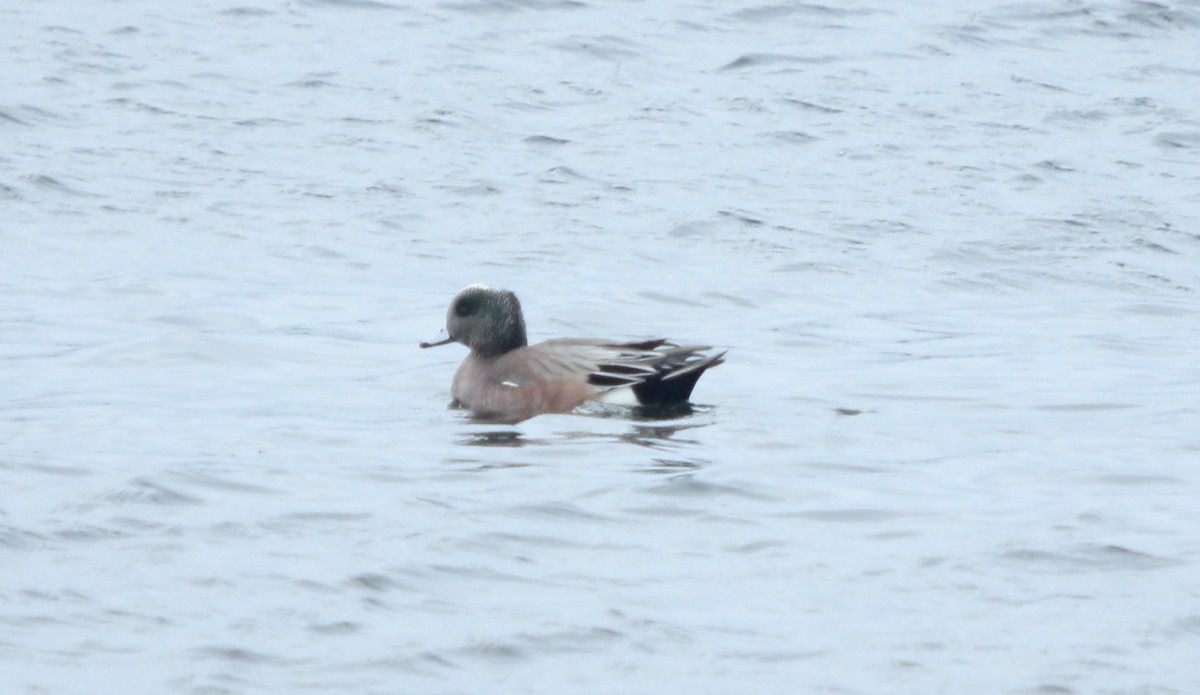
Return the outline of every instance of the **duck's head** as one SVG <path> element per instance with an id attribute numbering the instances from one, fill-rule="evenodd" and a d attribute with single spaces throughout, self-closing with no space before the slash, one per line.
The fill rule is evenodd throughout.
<path id="1" fill-rule="evenodd" d="M 426 348 L 456 342 L 464 344 L 478 357 L 493 357 L 527 345 L 526 331 L 520 304 L 515 294 L 511 291 L 472 285 L 461 290 L 453 299 L 447 313 L 445 338 L 435 342 L 422 342 L 419 347 Z"/>

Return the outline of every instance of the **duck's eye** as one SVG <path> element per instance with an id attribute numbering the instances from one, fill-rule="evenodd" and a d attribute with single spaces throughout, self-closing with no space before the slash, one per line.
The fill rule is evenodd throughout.
<path id="1" fill-rule="evenodd" d="M 480 304 L 474 297 L 464 297 L 457 302 L 454 311 L 456 316 L 461 317 L 465 317 L 478 312 Z"/>

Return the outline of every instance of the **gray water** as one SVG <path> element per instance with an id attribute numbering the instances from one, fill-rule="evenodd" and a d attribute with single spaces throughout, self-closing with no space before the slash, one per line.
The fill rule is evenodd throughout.
<path id="1" fill-rule="evenodd" d="M 503 1 L 437 3 L 85 0 L 0 7 L 0 672 L 6 693 L 1200 693 L 1200 433 L 1200 2 L 759 3 Z M 728 361 L 700 380 L 693 414 L 673 420 L 553 414 L 513 426 L 481 425 L 445 405 L 462 348 L 416 349 L 440 329 L 449 298 L 470 282 L 507 287 L 521 295 L 533 340 L 565 335 L 672 338 L 728 348 Z"/>

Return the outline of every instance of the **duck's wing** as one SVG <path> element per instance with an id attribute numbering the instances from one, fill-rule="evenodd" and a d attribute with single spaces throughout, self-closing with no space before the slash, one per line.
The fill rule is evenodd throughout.
<path id="1" fill-rule="evenodd" d="M 659 403 L 687 399 L 696 381 L 705 370 L 722 362 L 724 353 L 708 354 L 709 346 L 680 346 L 665 339 L 656 339 L 626 343 L 582 338 L 564 338 L 551 340 L 514 351 L 501 358 L 507 362 L 502 370 L 511 385 L 520 386 L 546 381 L 564 380 L 583 381 L 595 388 L 598 394 L 624 387 L 632 387 L 642 403 Z"/>
<path id="2" fill-rule="evenodd" d="M 655 372 L 646 364 L 651 358 L 651 343 L 623 345 L 601 340 L 578 338 L 560 338 L 513 350 L 497 359 L 496 372 L 506 381 L 515 386 L 523 386 L 548 381 L 568 380 L 592 383 L 594 374 L 601 383 L 607 377 L 620 380 L 620 384 L 635 383 Z M 594 383 L 598 386 L 619 385 L 615 380 L 612 384 Z"/>

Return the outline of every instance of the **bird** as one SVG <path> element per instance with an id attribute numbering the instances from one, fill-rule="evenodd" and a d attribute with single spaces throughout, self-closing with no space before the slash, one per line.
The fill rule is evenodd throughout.
<path id="1" fill-rule="evenodd" d="M 447 314 L 444 339 L 418 344 L 422 349 L 458 342 L 471 349 L 452 379 L 452 407 L 468 408 L 477 419 L 510 423 L 520 422 L 541 414 L 569 412 L 590 401 L 659 408 L 686 404 L 698 379 L 710 368 L 723 363 L 726 351 L 710 352 L 712 346 L 682 346 L 663 338 L 626 342 L 587 338 L 555 338 L 529 346 L 520 302 L 512 291 L 472 284 L 458 292 L 451 302 Z"/>

